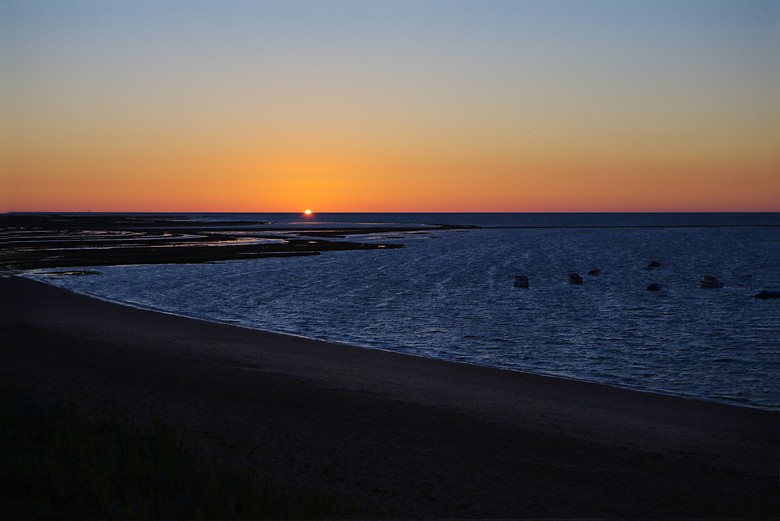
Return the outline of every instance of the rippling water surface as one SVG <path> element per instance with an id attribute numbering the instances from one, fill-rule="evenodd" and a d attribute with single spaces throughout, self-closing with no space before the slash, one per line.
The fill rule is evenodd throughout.
<path id="1" fill-rule="evenodd" d="M 763 216 L 770 226 L 732 226 L 756 223 L 748 216 L 736 220 L 730 215 L 582 216 L 527 216 L 527 220 L 501 214 L 446 216 L 407 214 L 403 216 L 349 215 L 331 219 L 358 222 L 444 222 L 515 227 L 355 236 L 348 240 L 401 242 L 403 249 L 333 252 L 311 257 L 274 258 L 207 264 L 104 267 L 96 276 L 47 278 L 47 282 L 90 294 L 143 307 L 258 328 L 431 357 L 596 382 L 616 386 L 772 409 L 780 409 L 780 299 L 760 300 L 751 297 L 765 288 L 780 288 L 780 222 L 776 213 Z M 699 279 L 704 274 L 715 275 L 725 283 L 722 289 L 700 288 Z M 529 276 L 530 288 L 514 288 L 512 282 L 517 273 Z M 566 275 L 573 270 L 584 277 L 583 285 L 568 284 Z M 663 285 L 662 291 L 646 291 L 652 281 Z M 643 270 L 653 260 L 661 262 L 659 269 Z M 593 266 L 600 268 L 600 275 L 586 275 Z M 580 224 L 609 227 L 571 228 Z"/>

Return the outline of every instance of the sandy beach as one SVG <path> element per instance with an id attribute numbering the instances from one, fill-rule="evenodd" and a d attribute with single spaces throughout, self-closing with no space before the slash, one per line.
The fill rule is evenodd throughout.
<path id="1" fill-rule="evenodd" d="M 186 441 L 206 457 L 248 467 L 292 490 L 316 487 L 350 495 L 366 512 L 375 507 L 396 518 L 582 518 L 777 517 L 779 510 L 780 417 L 779 413 L 435 360 L 269 333 L 131 308 L 85 297 L 29 279 L 0 277 L 1 380 L 47 396 L 74 398 L 85 408 L 117 408 L 147 423 L 159 418 L 186 431 Z"/>

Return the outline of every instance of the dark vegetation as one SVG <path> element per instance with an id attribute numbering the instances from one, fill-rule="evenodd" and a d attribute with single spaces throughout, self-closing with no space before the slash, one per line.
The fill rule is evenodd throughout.
<path id="1" fill-rule="evenodd" d="M 194 451 L 183 445 L 182 434 L 160 422 L 145 430 L 117 413 L 100 413 L 96 419 L 89 419 L 79 412 L 74 403 L 46 402 L 13 388 L 0 388 L 0 518 L 9 519 L 298 519 L 352 517 L 358 514 L 354 504 L 331 493 L 312 491 L 299 495 L 287 495 L 271 482 L 259 480 L 256 474 L 246 469 L 238 470 L 199 460 Z"/>

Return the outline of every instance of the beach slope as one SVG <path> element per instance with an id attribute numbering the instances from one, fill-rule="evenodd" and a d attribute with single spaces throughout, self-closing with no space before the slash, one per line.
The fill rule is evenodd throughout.
<path id="1" fill-rule="evenodd" d="M 159 418 L 186 431 L 186 439 L 202 456 L 249 467 L 293 491 L 315 486 L 350 495 L 367 511 L 380 508 L 387 516 L 424 518 L 775 517 L 780 510 L 777 472 L 780 453 L 780 418 L 779 413 L 435 360 L 275 334 L 136 309 L 93 299 L 24 278 L 0 278 L 0 379 L 46 396 L 74 398 L 85 408 L 116 407 L 147 423 Z"/>

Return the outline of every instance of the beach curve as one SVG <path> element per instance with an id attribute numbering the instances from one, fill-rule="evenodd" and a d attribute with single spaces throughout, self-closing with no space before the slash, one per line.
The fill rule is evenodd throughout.
<path id="1" fill-rule="evenodd" d="M 158 417 L 187 429 L 187 441 L 208 457 L 248 466 L 288 487 L 326 487 L 350 495 L 363 504 L 405 517 L 685 517 L 705 515 L 774 515 L 778 508 L 776 493 L 779 418 L 778 413 L 443 361 L 271 333 L 136 309 L 101 301 L 24 278 L 0 278 L 3 380 L 46 394 L 76 398 L 86 406 L 116 406 L 148 421 Z"/>

